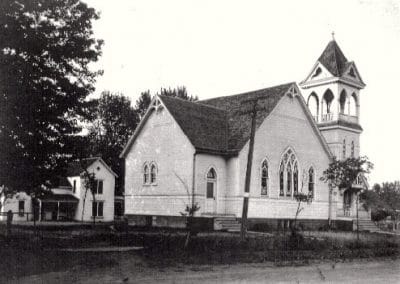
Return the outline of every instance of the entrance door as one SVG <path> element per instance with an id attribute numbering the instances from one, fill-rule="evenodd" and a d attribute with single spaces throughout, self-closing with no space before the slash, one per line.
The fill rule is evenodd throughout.
<path id="1" fill-rule="evenodd" d="M 207 181 L 206 194 L 205 209 L 205 213 L 216 213 L 217 209 L 217 201 L 216 182 L 217 178 L 215 170 L 212 167 L 207 174 Z"/>
<path id="2" fill-rule="evenodd" d="M 352 201 L 352 195 L 350 191 L 348 190 L 347 189 L 344 193 L 343 199 L 344 215 L 346 216 L 350 216 L 350 212 Z"/>

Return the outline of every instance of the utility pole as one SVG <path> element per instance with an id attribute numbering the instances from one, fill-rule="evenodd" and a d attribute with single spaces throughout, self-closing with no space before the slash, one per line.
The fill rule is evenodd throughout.
<path id="1" fill-rule="evenodd" d="M 248 212 L 249 196 L 251 176 L 252 163 L 253 157 L 255 132 L 256 128 L 257 102 L 253 100 L 254 102 L 252 114 L 251 128 L 249 146 L 246 173 L 245 181 L 244 196 L 242 213 L 241 228 L 241 241 L 245 240 L 247 233 L 247 218 Z"/>

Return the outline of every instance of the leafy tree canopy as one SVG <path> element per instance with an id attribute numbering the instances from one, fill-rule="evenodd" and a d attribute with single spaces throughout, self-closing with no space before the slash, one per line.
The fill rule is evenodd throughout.
<path id="1" fill-rule="evenodd" d="M 123 180 L 123 169 L 122 161 L 119 156 L 128 140 L 133 133 L 139 121 L 137 113 L 131 105 L 131 102 L 129 98 L 125 96 L 117 94 L 113 94 L 108 91 L 104 91 L 98 100 L 93 101 L 92 111 L 92 118 L 89 127 L 87 156 L 101 156 L 106 163 L 119 175 L 119 181 Z"/>
<path id="2" fill-rule="evenodd" d="M 68 141 L 70 135 L 81 131 L 76 119 L 88 114 L 88 103 L 84 100 L 94 89 L 93 85 L 99 72 L 90 70 L 89 64 L 98 60 L 101 53 L 102 41 L 94 39 L 91 22 L 99 17 L 96 11 L 79 0 L 2 0 L 0 4 L 0 184 L 28 192 L 49 185 L 50 178 L 63 166 L 63 162 L 70 152 Z"/>
<path id="3" fill-rule="evenodd" d="M 373 164 L 365 157 L 352 158 L 348 158 L 344 160 L 338 160 L 335 158 L 330 164 L 328 168 L 323 172 L 323 176 L 321 178 L 322 181 L 330 183 L 333 187 L 337 187 L 340 189 L 351 189 L 356 181 L 357 177 L 370 173 L 373 168 Z"/>

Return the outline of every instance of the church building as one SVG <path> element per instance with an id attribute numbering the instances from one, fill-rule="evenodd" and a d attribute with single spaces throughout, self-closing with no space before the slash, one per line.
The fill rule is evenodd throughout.
<path id="1" fill-rule="evenodd" d="M 248 210 L 249 224 L 266 223 L 272 226 L 287 226 L 295 217 L 298 204 L 293 196 L 300 192 L 312 196 L 312 202 L 304 205 L 298 219 L 305 227 L 324 227 L 330 219 L 334 224 L 352 222 L 356 215 L 355 197 L 353 193 L 329 189 L 328 184 L 319 179 L 335 155 L 339 159 L 359 156 L 361 127 L 359 123 L 360 109 L 360 92 L 365 86 L 354 62 L 347 60 L 336 41 L 331 40 L 304 81 L 298 84 L 294 82 L 240 94 L 192 102 L 170 97 L 160 96 L 154 97 L 140 124 L 120 155 L 125 159 L 125 213 L 131 223 L 140 225 L 167 226 L 184 226 L 183 214 L 187 205 L 198 204 L 199 208 L 195 216 L 204 222 L 212 222 L 214 228 L 222 228 L 224 219 L 241 221 L 252 118 L 255 119 L 254 153 L 252 161 Z M 369 212 L 359 212 L 360 217 L 369 218 Z M 354 187 L 362 187 L 361 183 Z"/>

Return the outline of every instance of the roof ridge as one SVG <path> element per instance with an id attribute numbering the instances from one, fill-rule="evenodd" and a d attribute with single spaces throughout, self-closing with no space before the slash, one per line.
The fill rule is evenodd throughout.
<path id="1" fill-rule="evenodd" d="M 205 104 L 201 102 L 205 100 L 199 101 L 191 101 L 187 100 L 177 97 L 161 95 L 159 95 L 161 98 L 174 99 L 178 100 L 182 102 L 191 104 L 196 105 L 205 106 L 203 107 L 211 108 L 217 110 L 226 112 L 226 110 L 213 106 L 206 104 Z"/>
<path id="2" fill-rule="evenodd" d="M 244 95 L 261 92 L 274 88 L 281 87 L 286 85 L 290 86 L 289 85 L 297 84 L 296 83 L 295 81 L 292 81 L 288 83 L 285 83 L 269 87 L 255 90 L 241 93 L 230 95 L 216 97 L 203 100 L 198 101 L 201 102 L 203 102 L 212 100 L 216 99 L 232 97 L 236 97 L 239 96 Z"/>

